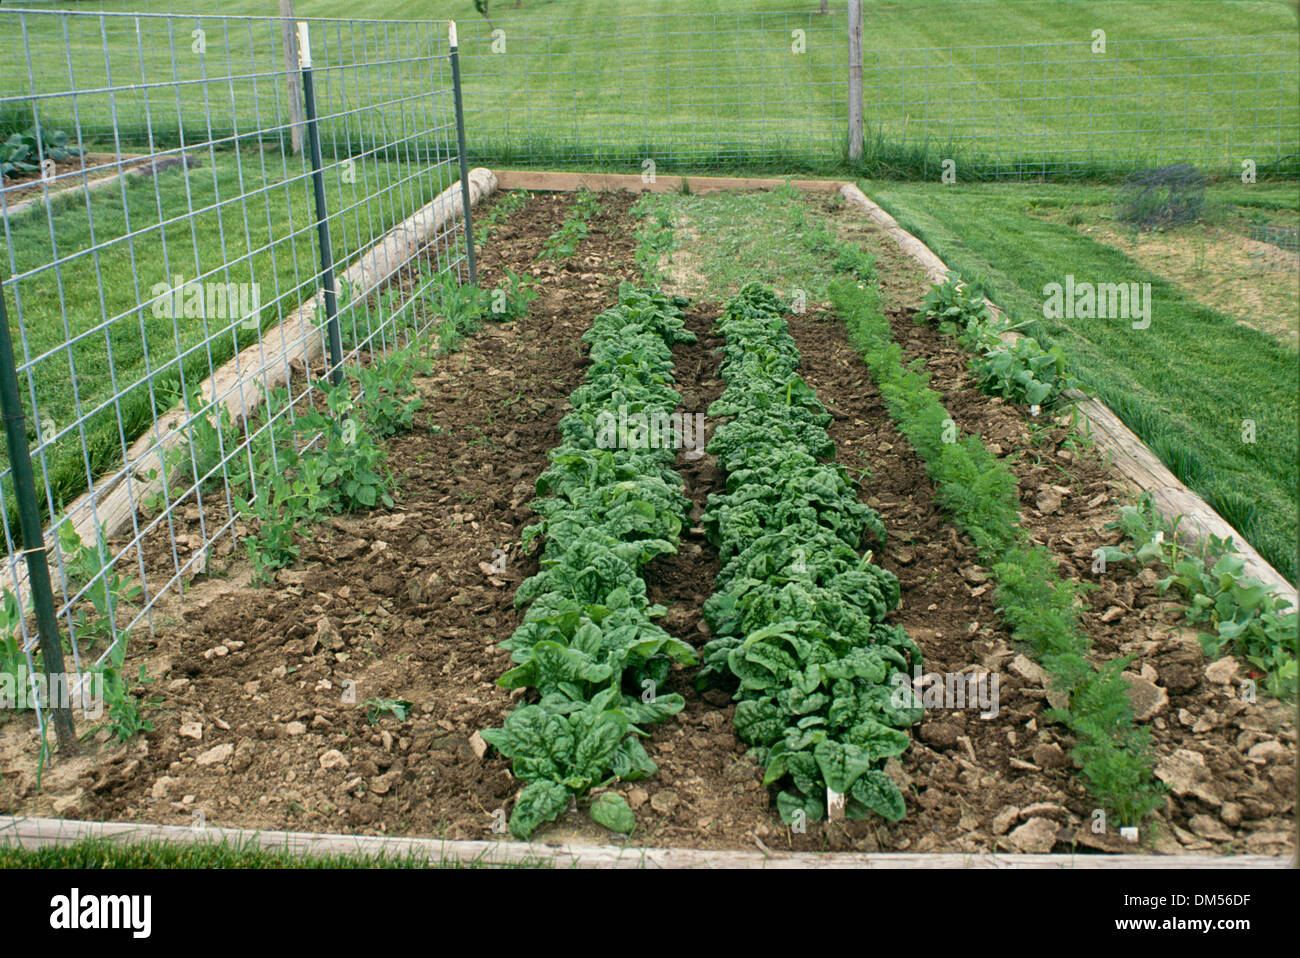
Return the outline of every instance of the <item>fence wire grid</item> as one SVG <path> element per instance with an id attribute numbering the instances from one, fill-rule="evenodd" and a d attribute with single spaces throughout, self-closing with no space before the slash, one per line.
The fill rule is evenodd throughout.
<path id="1" fill-rule="evenodd" d="M 329 364 L 314 181 L 294 31 L 279 17 L 209 16 L 0 9 L 0 24 L 8 34 L 0 99 L 6 137 L 27 129 L 37 142 L 27 171 L 0 181 L 7 275 L 0 284 L 11 334 L 68 672 L 80 677 L 106 668 L 134 628 L 153 627 L 156 604 L 237 545 L 238 500 L 258 501 L 257 451 L 312 442 L 294 426 L 301 412 L 319 405 Z M 331 251 L 341 297 L 342 365 L 353 370 L 425 335 L 438 320 L 445 277 L 462 278 L 469 258 L 459 195 L 448 189 L 459 178 L 455 106 L 445 21 L 314 20 L 307 17 Z M 0 452 L 0 512 L 8 557 L 0 576 L 0 675 L 39 674 L 24 551 L 40 544 L 22 541 L 9 454 Z M 408 265 L 370 252 L 397 226 L 419 238 L 419 252 Z"/>

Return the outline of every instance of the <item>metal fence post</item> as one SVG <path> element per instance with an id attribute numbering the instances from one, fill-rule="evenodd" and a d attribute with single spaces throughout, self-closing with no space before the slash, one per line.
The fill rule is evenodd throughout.
<path id="1" fill-rule="evenodd" d="M 323 171 L 323 164 L 315 98 L 308 22 L 299 21 L 297 25 L 298 37 L 298 55 L 303 87 L 317 222 L 321 269 L 327 325 L 331 383 L 337 387 L 343 380 L 343 353 L 339 321 Z"/>
<path id="2" fill-rule="evenodd" d="M 467 248 L 467 261 L 470 285 L 477 285 L 477 273 L 471 212 L 471 202 L 462 95 L 462 88 L 459 62 L 457 28 L 454 21 L 449 21 L 449 37 L 450 57 L 453 85 L 457 135 L 459 168 L 462 191 L 463 214 Z"/>
<path id="3" fill-rule="evenodd" d="M 19 393 L 9 325 L 2 287 L 0 287 L 0 414 L 3 418 L 25 553 L 47 688 L 47 710 L 52 716 L 60 752 L 64 757 L 77 754 L 78 745 L 70 709 L 66 674 L 44 541 L 44 536 L 27 439 L 25 418 Z"/>
<path id="4" fill-rule="evenodd" d="M 862 159 L 864 134 L 863 123 L 862 21 L 862 0 L 848 0 L 849 57 L 849 157 L 851 161 L 857 161 Z"/>

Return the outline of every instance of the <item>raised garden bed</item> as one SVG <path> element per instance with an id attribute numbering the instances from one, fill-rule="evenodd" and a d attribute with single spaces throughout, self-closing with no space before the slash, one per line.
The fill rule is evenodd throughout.
<path id="1" fill-rule="evenodd" d="M 0 724 L 0 812 L 108 821 L 492 841 L 521 785 L 478 732 L 498 726 L 527 693 L 497 686 L 511 659 L 495 645 L 520 624 L 514 588 L 538 570 L 537 556 L 519 548 L 535 486 L 587 364 L 583 334 L 625 281 L 641 283 L 632 195 L 607 192 L 571 257 L 537 259 L 574 202 L 567 194 L 535 194 L 497 226 L 480 253 L 481 286 L 492 288 L 509 269 L 537 277 L 541 293 L 522 322 L 486 326 L 421 381 L 416 430 L 388 441 L 400 493 L 394 508 L 333 519 L 312 532 L 297 563 L 267 587 L 252 587 L 248 563 L 231 548 L 154 620 L 152 635 L 133 636 L 130 662 L 148 667 L 155 729 L 119 746 L 100 734 L 86 756 L 53 764 L 36 790 L 33 738 L 20 718 Z M 635 812 L 632 845 L 681 849 L 885 853 L 1097 852 L 1194 853 L 1245 851 L 1280 856 L 1292 850 L 1295 732 L 1289 709 L 1264 699 L 1249 704 L 1209 673 L 1194 637 L 1175 627 L 1180 613 L 1148 573 L 1106 576 L 1079 618 L 1098 658 L 1129 654 L 1143 697 L 1134 706 L 1151 729 L 1157 772 L 1172 793 L 1136 846 L 1091 828 L 1095 804 L 1069 758 L 1070 741 L 1045 718 L 1045 678 L 1000 622 L 988 569 L 939 504 L 924 462 L 895 425 L 877 386 L 839 321 L 816 302 L 808 312 L 787 317 L 805 380 L 828 410 L 838 463 L 865 476 L 860 499 L 882 516 L 888 535 L 875 560 L 899 580 L 902 601 L 887 621 L 904 628 L 920 648 L 926 672 L 999 674 L 999 708 L 985 719 L 978 708 L 929 710 L 889 774 L 906 798 L 906 817 L 786 827 L 733 725 L 733 697 L 722 689 L 696 690 L 693 668 L 675 668 L 662 692 L 681 694 L 686 706 L 643 740 L 657 773 L 614 786 Z M 1016 475 L 1023 527 L 1059 561 L 1062 578 L 1092 585 L 1091 556 L 1130 489 L 1070 430 L 978 392 L 957 343 L 913 319 L 926 285 L 924 274 L 879 229 L 828 196 L 809 195 L 806 214 L 871 252 L 884 290 L 886 315 L 905 360 L 923 363 L 958 428 L 978 435 Z M 667 607 L 663 628 L 699 649 L 711 638 L 702 614 L 720 563 L 698 520 L 726 479 L 714 458 L 681 453 L 675 466 L 695 507 L 678 551 L 645 566 L 650 599 Z M 672 286 L 693 298 L 684 319 L 698 341 L 673 346 L 673 373 L 683 413 L 703 412 L 722 392 L 715 321 L 722 306 L 690 257 L 661 261 Z M 534 837 L 544 843 L 608 844 L 614 836 L 575 808 Z M 717 242 L 684 211 L 677 227 L 697 245 Z M 172 547 L 160 536 L 143 560 L 165 567 Z"/>

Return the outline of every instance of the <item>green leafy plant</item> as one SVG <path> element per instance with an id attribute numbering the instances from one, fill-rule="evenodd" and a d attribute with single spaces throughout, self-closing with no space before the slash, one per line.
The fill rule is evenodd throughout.
<path id="1" fill-rule="evenodd" d="M 846 814 L 853 819 L 877 815 L 894 822 L 905 814 L 904 797 L 882 766 L 909 746 L 908 728 L 921 718 L 921 709 L 893 694 L 920 659 L 920 652 L 903 630 L 884 621 L 900 600 L 897 578 L 857 551 L 867 533 L 882 542 L 886 531 L 877 513 L 859 501 L 857 485 L 841 466 L 819 462 L 835 453 L 825 429 L 831 417 L 795 371 L 800 357 L 782 317 L 787 307 L 769 290 L 751 283 L 726 305 L 717 327 L 726 339 L 721 373 L 728 385 L 708 413 L 732 418 L 717 429 L 708 447 L 728 473 L 725 493 L 710 496 L 703 524 L 722 561 L 714 595 L 705 603 L 704 613 L 716 637 L 705 646 L 698 683 L 735 689 L 737 733 L 765 767 L 764 784 L 777 788 L 776 805 L 783 820 L 792 824 L 824 817 L 827 789 L 846 796 Z"/>
<path id="2" fill-rule="evenodd" d="M 354 406 L 348 383 L 326 389 L 327 415 L 314 409 L 298 417 L 298 428 L 319 435 L 316 450 L 302 457 L 303 479 L 317 487 L 329 508 L 335 511 L 355 511 L 373 508 L 382 503 L 390 508 L 394 504 L 389 490 L 393 482 L 386 466 L 386 454 L 366 426 L 354 413 Z"/>
<path id="3" fill-rule="evenodd" d="M 241 431 L 228 407 L 223 403 L 206 401 L 198 388 L 191 392 L 188 407 L 192 411 L 190 421 L 183 431 L 183 441 L 165 454 L 168 477 L 174 481 L 179 481 L 187 487 L 196 482 L 205 492 L 227 480 L 237 489 L 249 483 L 249 473 L 246 463 L 241 463 L 235 452 L 242 440 Z"/>
<path id="4" fill-rule="evenodd" d="M 530 505 L 541 520 L 523 532 L 524 547 L 543 542 L 538 571 L 516 590 L 515 605 L 528 607 L 522 623 L 500 647 L 510 652 L 513 665 L 498 681 L 505 688 L 534 690 L 535 700 L 512 713 L 501 728 L 483 730 L 483 738 L 512 761 L 514 773 L 524 785 L 508 823 L 512 834 L 525 839 L 592 789 L 641 778 L 657 770 L 641 744 L 643 725 L 664 721 L 685 707 L 680 694 L 659 692 L 674 665 L 695 663 L 695 651 L 654 622 L 667 610 L 650 603 L 641 570 L 652 558 L 675 551 L 691 507 L 671 466 L 677 452 L 671 446 L 605 443 L 605 422 L 621 407 L 668 416 L 681 398 L 671 387 L 672 343 L 694 341 L 679 312 L 684 301 L 622 285 L 618 305 L 597 316 L 584 339 L 591 347 L 586 382 L 569 397 L 572 410 L 559 424 L 563 443 L 550 453 L 551 466 L 536 482 L 539 499 Z M 592 819 L 618 832 L 631 832 L 636 819 L 619 795 L 605 791 L 590 804 Z"/>
<path id="5" fill-rule="evenodd" d="M 1135 725 L 1124 685 L 1117 677 L 1128 661 L 1120 657 L 1096 669 L 1088 658 L 1090 642 L 1079 626 L 1080 591 L 1060 579 L 1053 558 L 1044 548 L 1031 545 L 1019 522 L 1017 477 L 973 436 L 959 437 L 937 394 L 929 387 L 927 376 L 903 363 L 902 352 L 881 309 L 878 289 L 863 283 L 840 282 L 831 286 L 831 298 L 847 325 L 850 337 L 876 379 L 894 421 L 923 458 L 940 500 L 960 528 L 972 538 L 983 563 L 993 571 L 997 609 L 1015 638 L 1025 643 L 1048 674 L 1055 689 L 1068 695 L 1068 709 L 1046 712 L 1047 719 L 1063 723 L 1076 737 L 1073 753 L 1095 799 L 1125 824 L 1135 824 L 1163 802 L 1161 787 L 1154 781 L 1148 731 Z M 952 322 L 962 312 L 983 310 L 982 296 L 953 283 L 932 291 L 930 310 Z"/>
<path id="6" fill-rule="evenodd" d="M 589 233 L 588 221 L 598 213 L 600 204 L 596 194 L 587 190 L 580 190 L 562 225 L 545 240 L 537 258 L 544 260 L 567 260 L 573 256 L 579 244 Z"/>
<path id="7" fill-rule="evenodd" d="M 322 494 L 313 474 L 306 477 L 276 475 L 253 503 L 237 498 L 236 504 L 241 513 L 257 521 L 257 530 L 246 537 L 244 541 L 253 565 L 253 582 L 263 584 L 269 581 L 274 571 L 292 564 L 299 556 L 298 534 L 314 521 L 322 502 Z"/>
<path id="8" fill-rule="evenodd" d="M 82 603 L 89 603 L 89 610 L 82 604 L 70 619 L 72 631 L 83 647 L 92 647 L 100 641 L 115 642 L 121 637 L 116 625 L 120 604 L 133 602 L 141 596 L 142 589 L 119 574 L 103 542 L 107 539 L 101 534 L 96 546 L 84 545 L 70 521 L 58 523 L 59 546 L 63 565 L 71 587 L 80 591 Z"/>
<path id="9" fill-rule="evenodd" d="M 488 314 L 489 319 L 496 322 L 508 322 L 523 319 L 526 315 L 529 305 L 538 295 L 536 280 L 528 276 L 520 276 L 507 266 L 504 270 L 505 279 L 497 288 L 490 293 L 490 308 Z"/>
<path id="10" fill-rule="evenodd" d="M 657 266 L 663 254 L 671 251 L 675 242 L 675 225 L 669 210 L 655 207 L 656 200 L 653 194 L 646 194 L 632 207 L 631 214 L 641 222 L 638 231 L 638 246 L 634 257 L 647 283 L 660 282 L 664 277 Z"/>
<path id="11" fill-rule="evenodd" d="M 499 197 L 483 215 L 475 218 L 475 227 L 481 231 L 484 239 L 490 238 L 497 229 L 512 216 L 526 206 L 530 195 L 524 190 L 516 189 Z"/>
<path id="12" fill-rule="evenodd" d="M 379 698 L 373 698 L 366 701 L 363 705 L 366 709 L 367 722 L 371 725 L 377 724 L 384 714 L 390 714 L 400 722 L 405 722 L 414 706 L 410 701 L 401 699 Z"/>
<path id="13" fill-rule="evenodd" d="M 62 130 L 50 130 L 43 128 L 38 132 L 34 125 L 21 132 L 11 133 L 0 145 L 0 177 L 15 177 L 40 171 L 41 158 L 61 162 L 83 155 L 84 149 L 69 145 L 68 135 Z"/>
<path id="14" fill-rule="evenodd" d="M 10 589 L 4 588 L 0 595 L 0 677 L 7 677 L 18 700 L 15 704 L 27 701 L 22 691 L 25 687 L 26 657 L 22 648 L 22 623 L 25 615 L 16 596 Z"/>
<path id="15" fill-rule="evenodd" d="M 589 233 L 589 227 L 585 221 L 578 219 L 568 219 L 545 240 L 537 258 L 544 260 L 567 260 L 573 256 L 578 245 Z"/>
<path id="16" fill-rule="evenodd" d="M 433 325 L 438 355 L 446 355 L 459 349 L 465 335 L 479 329 L 489 310 L 489 292 L 468 284 L 461 284 L 452 273 L 442 273 L 435 276 L 422 266 L 419 297 L 427 308 L 442 318 Z"/>
<path id="17" fill-rule="evenodd" d="M 386 437 L 409 431 L 414 426 L 414 414 L 423 404 L 423 399 L 412 395 L 415 389 L 412 375 L 414 371 L 409 353 L 402 351 L 391 355 L 376 365 L 360 368 L 357 373 L 359 387 L 357 407 L 362 418 L 375 436 Z"/>
<path id="18" fill-rule="evenodd" d="M 1010 344 L 986 344 L 978 358 L 972 360 L 971 367 L 977 376 L 980 389 L 987 394 L 1003 397 L 1015 403 L 1037 407 L 1053 406 L 1059 401 L 1063 390 L 1077 385 L 1067 373 L 1064 354 L 1057 346 L 1045 352 L 1033 339 L 1023 337 Z"/>
<path id="19" fill-rule="evenodd" d="M 101 533 L 93 547 L 83 543 L 71 523 L 66 521 L 59 525 L 59 547 L 64 569 L 72 586 L 81 592 L 82 600 L 90 603 L 89 611 L 81 604 L 69 618 L 70 630 L 83 652 L 101 643 L 107 643 L 107 657 L 99 669 L 103 679 L 104 701 L 108 718 L 104 725 L 122 742 L 140 732 L 152 730 L 152 724 L 143 717 L 140 703 L 130 689 L 123 669 L 127 648 L 127 633 L 117 628 L 121 605 L 137 601 L 143 590 L 119 574 L 104 544 L 105 536 Z M 148 684 L 143 664 L 136 682 Z"/>
<path id="20" fill-rule="evenodd" d="M 1245 572 L 1245 562 L 1231 541 L 1211 536 L 1202 553 L 1187 552 L 1178 542 L 1178 522 L 1166 523 L 1156 510 L 1149 493 L 1144 493 L 1136 503 L 1121 507 L 1119 519 L 1107 527 L 1122 530 L 1129 548 L 1105 547 L 1100 552 L 1107 563 L 1129 563 L 1139 567 L 1162 567 L 1169 573 L 1157 584 L 1161 591 L 1173 589 L 1187 601 L 1186 614 L 1187 623 L 1207 626 L 1198 638 L 1207 656 L 1216 657 L 1231 653 L 1245 659 L 1265 680 L 1268 691 L 1279 698 L 1294 698 L 1297 690 L 1296 640 L 1300 618 L 1290 602 Z"/>
<path id="21" fill-rule="evenodd" d="M 840 245 L 837 257 L 832 266 L 838 271 L 846 273 L 859 280 L 866 281 L 874 279 L 876 274 L 873 256 L 863 251 L 859 246 L 845 243 Z"/>
<path id="22" fill-rule="evenodd" d="M 1078 389 L 1081 384 L 1069 374 L 1063 352 L 1056 345 L 1046 351 L 1031 337 L 1021 336 L 1012 343 L 1007 341 L 1005 334 L 1016 329 L 1006 321 L 996 319 L 986 303 L 988 290 L 979 283 L 963 281 L 958 273 L 949 273 L 944 282 L 931 286 L 923 302 L 921 314 L 957 338 L 962 346 L 974 352 L 970 365 L 983 392 L 1033 407 L 1051 408 L 1063 400 L 1065 390 Z"/>

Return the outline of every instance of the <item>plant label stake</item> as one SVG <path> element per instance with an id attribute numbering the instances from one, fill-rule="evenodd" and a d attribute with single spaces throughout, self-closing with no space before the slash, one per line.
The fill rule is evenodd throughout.
<path id="1" fill-rule="evenodd" d="M 845 810 L 845 802 L 846 798 L 844 794 L 835 791 L 828 786 L 827 789 L 827 817 L 829 822 L 839 822 L 844 821 L 846 817 Z"/>

